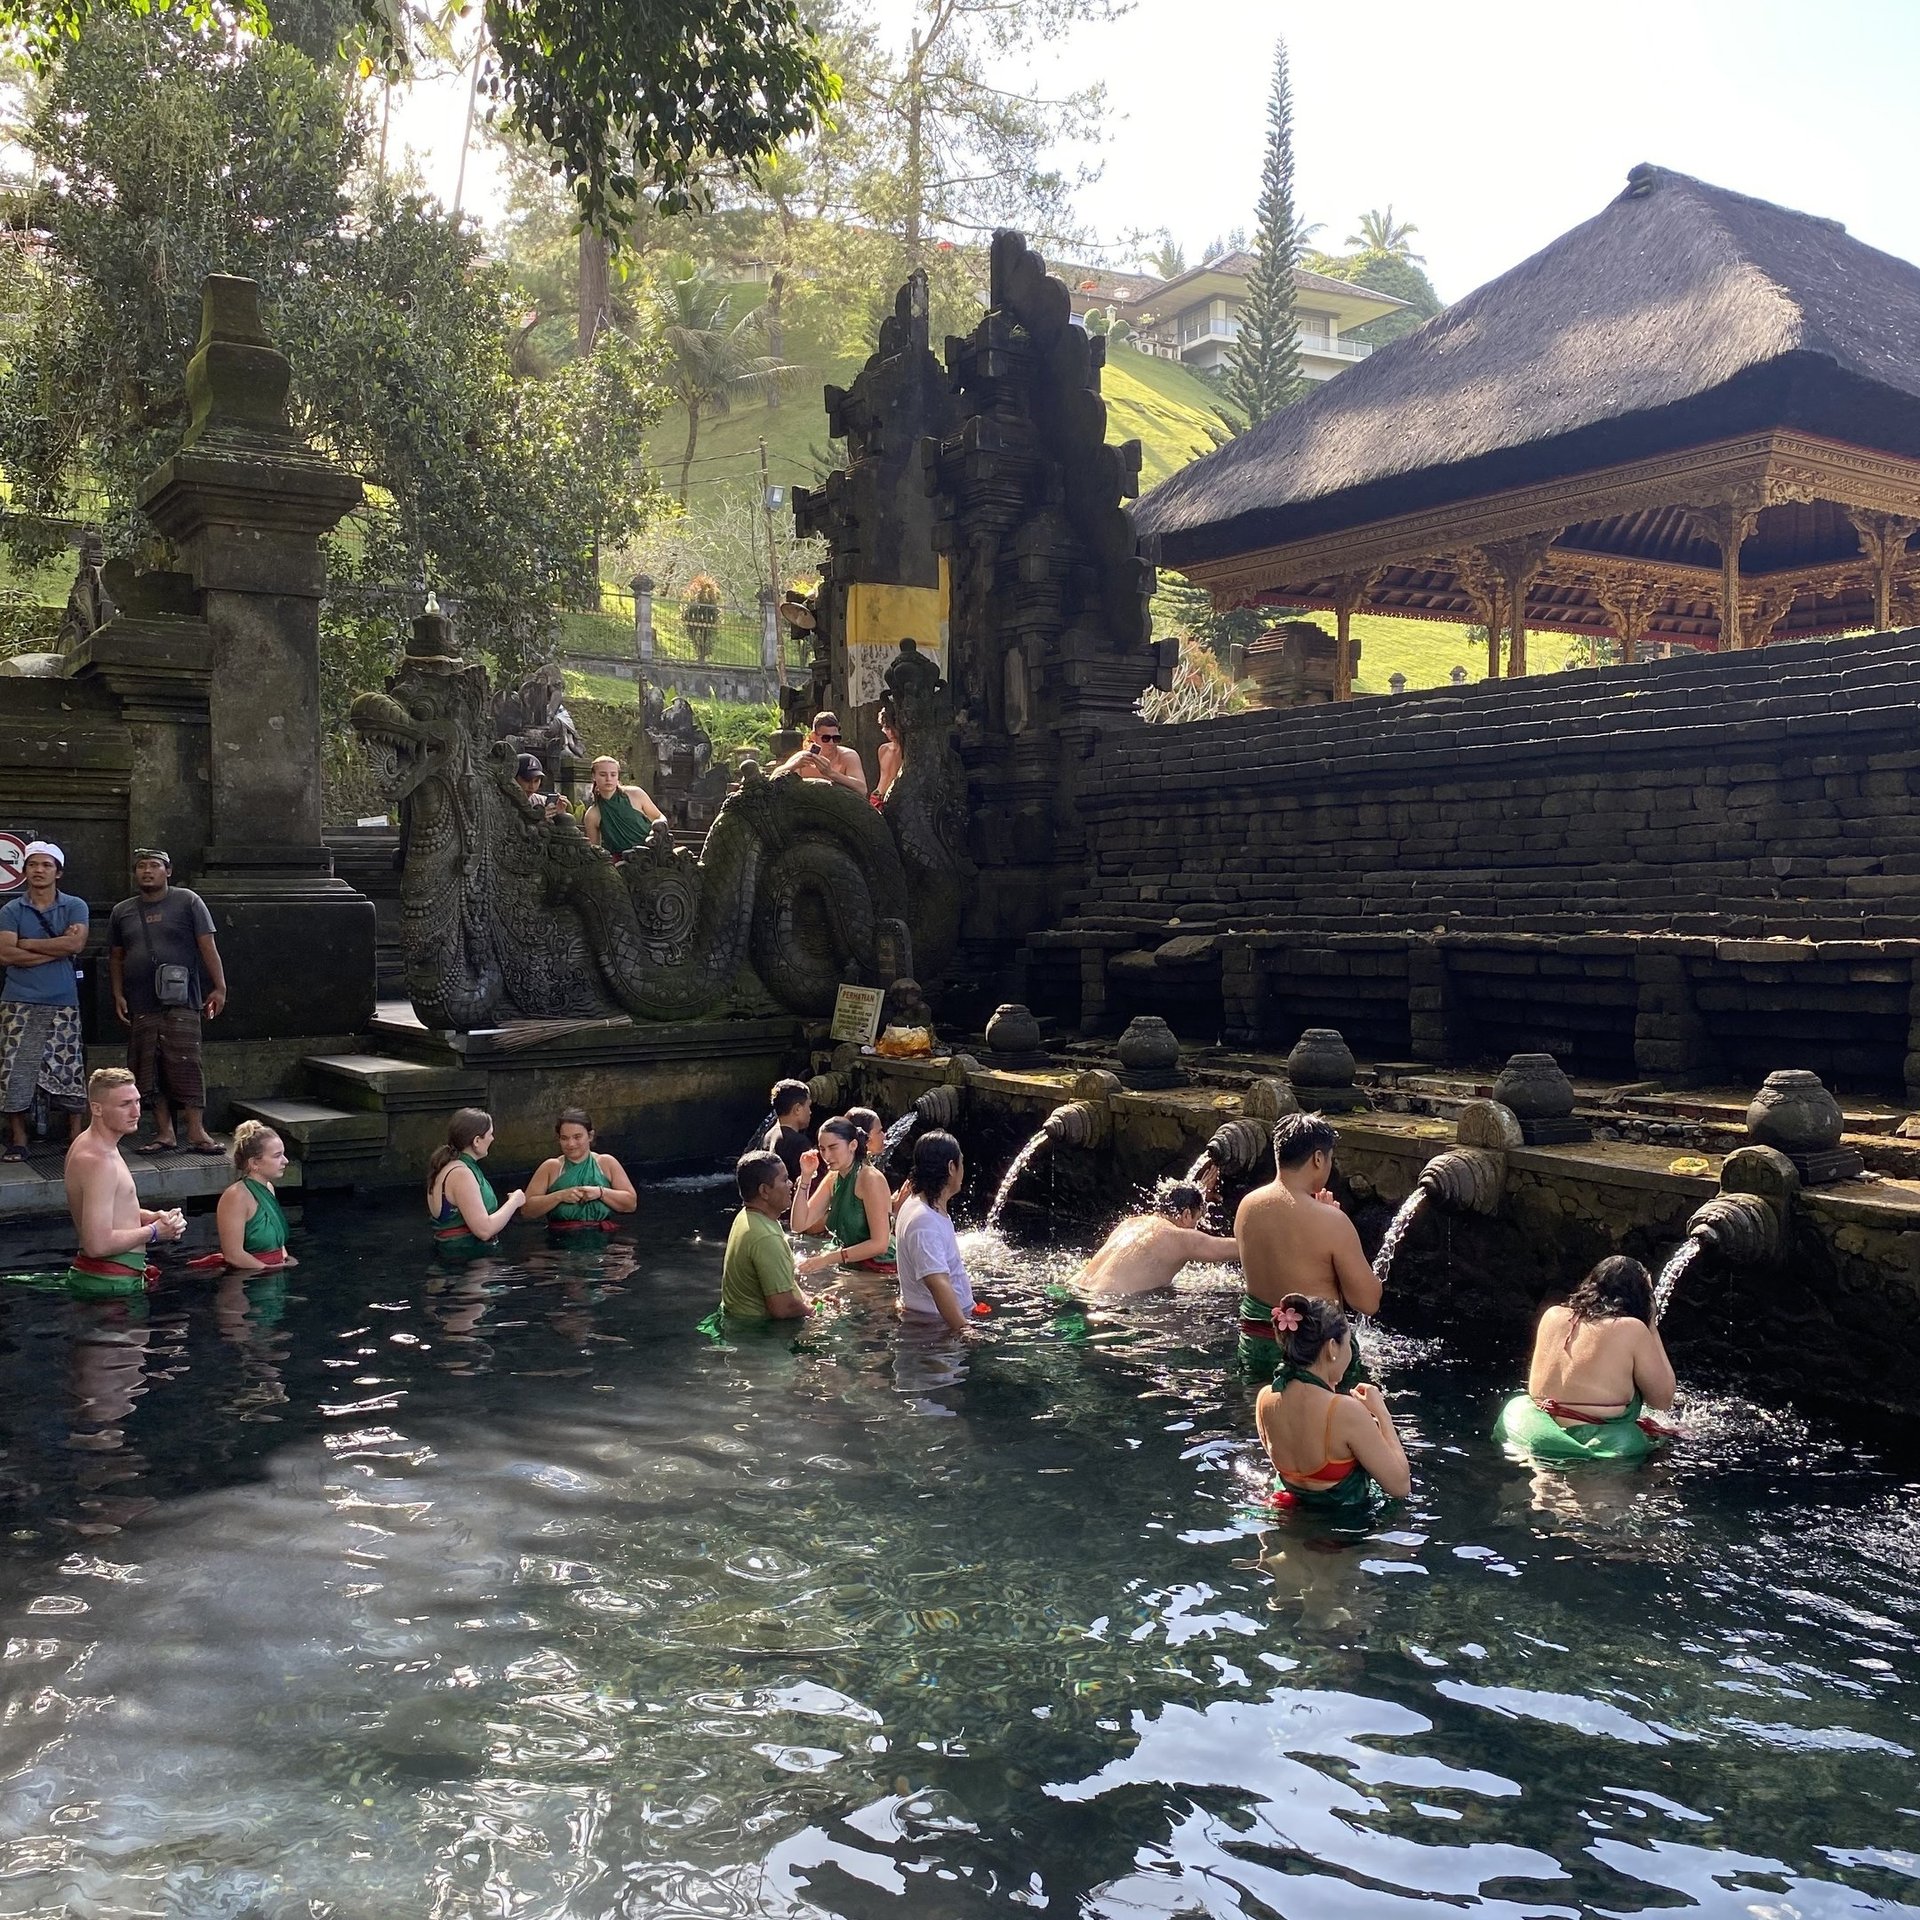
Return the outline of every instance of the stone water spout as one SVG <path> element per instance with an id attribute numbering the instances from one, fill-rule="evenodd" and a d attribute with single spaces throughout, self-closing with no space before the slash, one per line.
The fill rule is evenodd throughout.
<path id="1" fill-rule="evenodd" d="M 1072 1085 L 1075 1098 L 1053 1109 L 1042 1123 L 1041 1132 L 1055 1146 L 1102 1147 L 1110 1140 L 1112 1129 L 1110 1095 L 1123 1089 L 1118 1078 L 1110 1072 L 1094 1070 L 1081 1075 Z"/>
<path id="2" fill-rule="evenodd" d="M 965 1107 L 967 1090 L 963 1084 L 946 1083 L 929 1088 L 917 1097 L 910 1110 L 917 1121 L 931 1128 L 951 1130 L 958 1122 Z"/>
<path id="3" fill-rule="evenodd" d="M 1256 1170 L 1271 1148 L 1271 1129 L 1246 1116 L 1235 1116 L 1224 1122 L 1210 1138 L 1202 1154 L 1189 1171 L 1190 1180 L 1210 1163 L 1218 1168 L 1223 1176 L 1244 1176 Z"/>
<path id="4" fill-rule="evenodd" d="M 1709 1252 L 1733 1268 L 1767 1266 L 1780 1259 L 1785 1246 L 1788 1216 L 1802 1180 L 1795 1160 L 1777 1148 L 1754 1145 L 1737 1149 L 1726 1157 L 1720 1172 L 1721 1191 L 1702 1204 L 1689 1219 L 1684 1239 L 1662 1268 L 1655 1281 L 1653 1313 L 1655 1325 L 1662 1319 L 1680 1279 L 1701 1255 Z"/>
<path id="5" fill-rule="evenodd" d="M 1504 1105 L 1487 1099 L 1468 1102 L 1456 1127 L 1456 1144 L 1431 1158 L 1422 1169 L 1413 1188 L 1390 1224 L 1372 1265 L 1384 1283 L 1401 1244 L 1430 1199 L 1450 1210 L 1492 1217 L 1499 1212 L 1506 1179 L 1506 1153 L 1524 1144 L 1519 1121 Z"/>

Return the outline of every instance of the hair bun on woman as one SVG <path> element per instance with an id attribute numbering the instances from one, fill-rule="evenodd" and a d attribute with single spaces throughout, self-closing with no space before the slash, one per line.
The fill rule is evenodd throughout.
<path id="1" fill-rule="evenodd" d="M 265 1139 L 275 1136 L 275 1129 L 257 1119 L 247 1119 L 239 1123 L 233 1133 L 230 1154 L 231 1163 L 236 1173 L 241 1173 L 262 1152 Z"/>
<path id="2" fill-rule="evenodd" d="M 1344 1309 L 1335 1302 L 1295 1292 L 1284 1295 L 1274 1315 L 1277 1330 L 1284 1324 L 1283 1345 L 1288 1359 L 1295 1365 L 1310 1366 L 1327 1345 L 1348 1336 L 1348 1327 Z"/>

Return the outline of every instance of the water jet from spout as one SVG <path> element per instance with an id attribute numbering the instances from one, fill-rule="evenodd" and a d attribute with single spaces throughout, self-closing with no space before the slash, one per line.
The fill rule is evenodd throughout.
<path id="1" fill-rule="evenodd" d="M 1419 1216 L 1429 1197 L 1429 1187 L 1417 1184 L 1396 1211 L 1372 1263 L 1376 1277 L 1384 1284 L 1388 1278 L 1399 1247 Z"/>
<path id="2" fill-rule="evenodd" d="M 1017 1183 L 1030 1165 L 1051 1142 L 1051 1135 L 1044 1127 L 1027 1141 L 1007 1170 L 991 1204 L 984 1225 L 984 1231 L 990 1234 L 996 1232 L 1000 1216 Z"/>
<path id="3" fill-rule="evenodd" d="M 1654 1283 L 1652 1305 L 1652 1324 L 1657 1327 L 1663 1318 L 1678 1283 L 1705 1247 L 1705 1241 L 1696 1235 L 1684 1240 L 1665 1263 Z"/>

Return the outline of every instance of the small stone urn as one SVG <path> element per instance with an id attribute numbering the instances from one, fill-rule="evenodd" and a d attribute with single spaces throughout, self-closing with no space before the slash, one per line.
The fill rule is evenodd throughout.
<path id="1" fill-rule="evenodd" d="M 1520 1122 L 1523 1138 L 1527 1145 L 1565 1144 L 1591 1140 L 1591 1125 L 1574 1117 L 1575 1090 L 1551 1053 L 1533 1052 L 1512 1054 L 1493 1085 L 1492 1098 L 1509 1109 Z"/>
<path id="2" fill-rule="evenodd" d="M 1121 1036 L 1117 1049 L 1123 1085 L 1134 1091 L 1165 1090 L 1183 1083 L 1178 1040 L 1163 1018 L 1144 1013 L 1135 1017 Z"/>
<path id="3" fill-rule="evenodd" d="M 1859 1175 L 1864 1163 L 1857 1151 L 1840 1146 L 1845 1121 L 1840 1106 L 1816 1074 L 1808 1070 L 1782 1070 L 1769 1075 L 1747 1111 L 1748 1135 L 1759 1144 L 1777 1149 L 1791 1159 L 1804 1185 L 1826 1184 Z"/>
<path id="4" fill-rule="evenodd" d="M 1351 1111 L 1369 1106 L 1368 1098 L 1354 1086 L 1356 1064 L 1352 1052 L 1337 1029 L 1311 1028 L 1305 1030 L 1285 1061 L 1288 1079 L 1302 1108 L 1327 1112 Z"/>
<path id="5" fill-rule="evenodd" d="M 1044 1064 L 1045 1056 L 1039 1024 L 1029 1008 L 1021 1003 L 1002 1003 L 987 1022 L 985 1038 L 992 1065 Z"/>

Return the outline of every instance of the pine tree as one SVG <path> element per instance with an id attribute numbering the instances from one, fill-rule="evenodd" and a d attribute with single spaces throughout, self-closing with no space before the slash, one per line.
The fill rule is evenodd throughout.
<path id="1" fill-rule="evenodd" d="M 1301 240 L 1294 207 L 1290 85 L 1285 41 L 1277 39 L 1268 115 L 1268 138 L 1260 191 L 1254 265 L 1239 320 L 1238 342 L 1227 383 L 1228 394 L 1245 413 L 1251 427 L 1295 400 L 1302 384 L 1296 343 L 1297 323 L 1293 272 Z"/>

